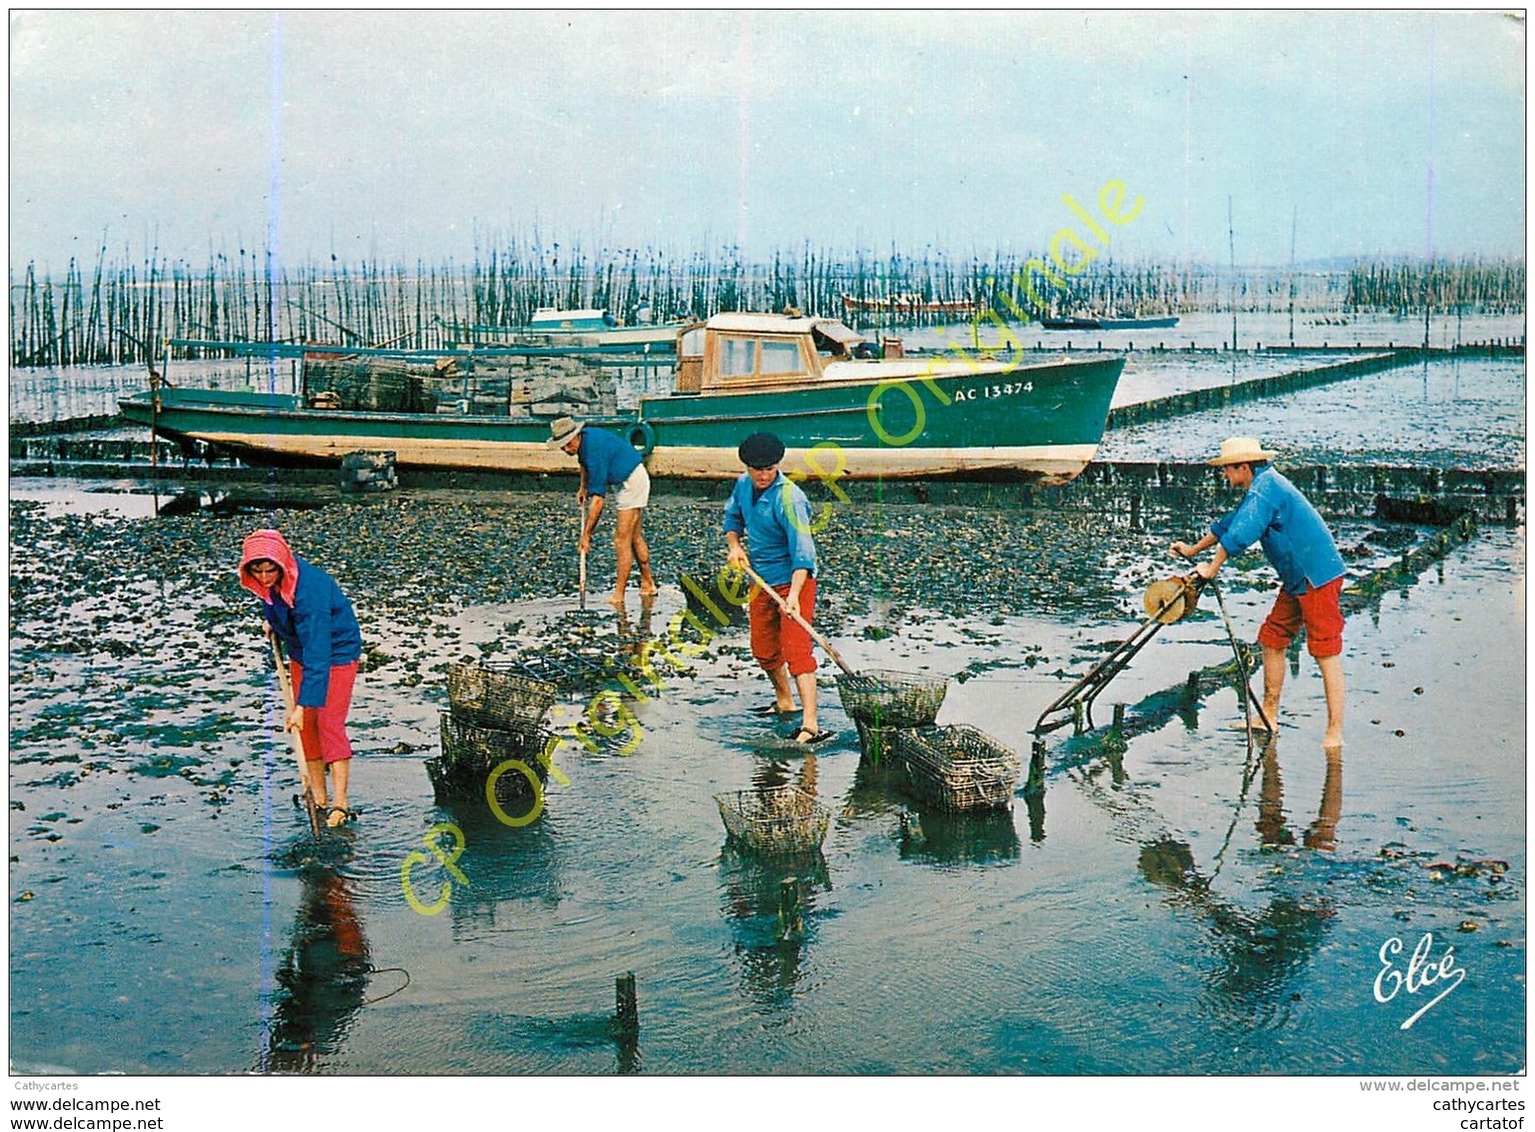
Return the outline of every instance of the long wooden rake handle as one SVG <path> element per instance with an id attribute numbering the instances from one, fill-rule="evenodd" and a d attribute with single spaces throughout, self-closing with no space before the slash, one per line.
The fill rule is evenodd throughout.
<path id="1" fill-rule="evenodd" d="M 856 675 L 855 670 L 848 664 L 831 644 L 795 609 L 748 565 L 740 568 L 755 581 L 759 587 L 771 597 L 784 613 L 801 626 L 822 648 L 842 670 L 850 675 Z"/>
<path id="2" fill-rule="evenodd" d="M 295 703 L 289 671 L 278 639 L 274 634 L 270 639 L 271 646 L 287 713 L 283 722 L 284 730 L 289 736 L 298 764 L 301 787 L 312 832 L 317 839 L 320 835 L 321 821 L 312 786 L 301 734 L 296 731 L 287 731 L 287 716 L 293 712 Z"/>
<path id="3" fill-rule="evenodd" d="M 1277 737 L 1273 721 L 1269 719 L 1260 702 L 1251 689 L 1246 662 L 1238 642 L 1234 628 L 1224 603 L 1222 591 L 1213 578 L 1204 578 L 1195 570 L 1192 576 L 1197 588 L 1207 588 L 1215 594 L 1240 678 L 1239 695 L 1244 716 L 1249 753 L 1250 757 L 1255 744 L 1251 721 L 1252 713 L 1256 712 L 1271 737 Z M 1179 555 L 1186 561 L 1191 561 L 1193 556 Z"/>
<path id="4" fill-rule="evenodd" d="M 587 587 L 587 552 L 579 549 L 581 539 L 584 538 L 587 516 L 587 501 L 581 500 L 579 508 L 578 539 L 579 573 L 579 608 L 584 611 L 586 607 Z"/>

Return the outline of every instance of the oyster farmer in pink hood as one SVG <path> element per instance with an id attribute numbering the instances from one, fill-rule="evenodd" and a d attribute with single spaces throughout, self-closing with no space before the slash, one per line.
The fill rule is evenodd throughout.
<path id="1" fill-rule="evenodd" d="M 279 638 L 288 649 L 295 702 L 284 729 L 299 731 L 317 806 L 328 807 L 327 825 L 337 827 L 350 817 L 347 792 L 352 749 L 345 727 L 361 651 L 361 632 L 352 604 L 326 572 L 295 555 L 280 532 L 263 528 L 244 539 L 239 572 L 241 584 L 261 600 L 268 634 Z M 328 802 L 326 770 L 330 771 L 330 797 Z"/>

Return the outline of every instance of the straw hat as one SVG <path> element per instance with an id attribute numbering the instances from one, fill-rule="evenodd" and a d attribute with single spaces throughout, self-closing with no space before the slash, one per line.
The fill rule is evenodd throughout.
<path id="1" fill-rule="evenodd" d="M 1263 449 L 1259 440 L 1251 437 L 1231 437 L 1222 442 L 1219 455 L 1207 462 L 1212 466 L 1223 466 L 1242 463 L 1255 463 L 1272 459 L 1277 453 Z"/>
<path id="2" fill-rule="evenodd" d="M 1143 597 L 1143 606 L 1147 614 L 1154 617 L 1163 624 L 1173 624 L 1181 620 L 1193 611 L 1197 603 L 1199 591 L 1189 576 L 1176 575 L 1170 578 L 1151 582 Z"/>
<path id="3" fill-rule="evenodd" d="M 584 428 L 584 422 L 578 422 L 569 417 L 561 417 L 553 421 L 551 425 L 552 436 L 546 443 L 547 447 L 551 449 L 561 448 L 566 444 Z"/>

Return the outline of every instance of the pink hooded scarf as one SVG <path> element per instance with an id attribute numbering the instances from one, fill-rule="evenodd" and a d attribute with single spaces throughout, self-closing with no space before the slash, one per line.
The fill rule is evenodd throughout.
<path id="1" fill-rule="evenodd" d="M 248 571 L 248 566 L 253 562 L 265 559 L 276 563 L 282 571 L 277 588 L 284 601 L 290 608 L 294 605 L 298 578 L 298 566 L 294 554 L 281 533 L 274 529 L 262 529 L 254 532 L 244 540 L 239 571 L 240 582 L 243 586 L 269 605 L 272 601 L 268 587 L 256 581 Z"/>

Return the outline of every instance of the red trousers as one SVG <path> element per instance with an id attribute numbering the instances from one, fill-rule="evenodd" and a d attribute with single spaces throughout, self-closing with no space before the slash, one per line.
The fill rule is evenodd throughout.
<path id="1" fill-rule="evenodd" d="M 1303 624 L 1307 635 L 1307 649 L 1313 657 L 1320 659 L 1341 655 L 1344 620 L 1340 606 L 1340 596 L 1343 581 L 1342 577 L 1320 587 L 1313 586 L 1299 596 L 1281 590 L 1270 613 L 1259 631 L 1258 640 L 1265 647 L 1280 649 L 1287 648 Z"/>
<path id="2" fill-rule="evenodd" d="M 311 761 L 322 758 L 326 764 L 352 758 L 353 752 L 345 728 L 358 666 L 356 661 L 349 664 L 331 667 L 327 699 L 322 707 L 308 709 L 305 714 L 305 723 L 300 733 L 306 758 Z M 302 686 L 303 666 L 290 660 L 291 680 L 296 701 Z"/>
<path id="3" fill-rule="evenodd" d="M 787 663 L 791 677 L 816 671 L 817 664 L 812 651 L 812 641 L 805 629 L 784 613 L 768 594 L 758 589 L 749 606 L 750 638 L 753 655 L 765 670 L 773 671 Z M 799 612 L 807 623 L 812 623 L 816 578 L 807 579 L 800 592 Z M 790 585 L 772 587 L 782 597 L 787 597 Z"/>

